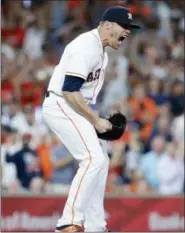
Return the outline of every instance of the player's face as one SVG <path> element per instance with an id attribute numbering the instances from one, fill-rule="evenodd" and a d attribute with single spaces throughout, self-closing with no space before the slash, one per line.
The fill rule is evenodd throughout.
<path id="1" fill-rule="evenodd" d="M 112 25 L 112 29 L 110 33 L 110 35 L 109 46 L 113 48 L 114 49 L 118 49 L 123 42 L 129 35 L 131 33 L 130 29 L 126 29 L 121 27 L 121 26 L 116 23 L 113 23 Z"/>

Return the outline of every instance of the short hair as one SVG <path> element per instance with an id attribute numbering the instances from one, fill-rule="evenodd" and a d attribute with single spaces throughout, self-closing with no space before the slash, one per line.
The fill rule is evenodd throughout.
<path id="1" fill-rule="evenodd" d="M 101 21 L 99 22 L 99 26 L 101 26 L 108 22 L 111 22 L 109 21 L 105 20 L 107 21 Z"/>

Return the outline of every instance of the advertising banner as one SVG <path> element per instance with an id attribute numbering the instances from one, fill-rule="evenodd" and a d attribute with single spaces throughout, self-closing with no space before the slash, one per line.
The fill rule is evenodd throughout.
<path id="1" fill-rule="evenodd" d="M 106 217 L 108 226 L 112 231 L 123 232 L 171 232 L 184 232 L 184 197 L 152 198 L 129 198 L 125 197 L 123 198 L 106 198 L 105 203 Z M 2 209 L 1 230 L 5 232 L 49 232 L 53 232 L 58 219 L 61 215 L 66 199 L 63 197 L 2 197 Z"/>

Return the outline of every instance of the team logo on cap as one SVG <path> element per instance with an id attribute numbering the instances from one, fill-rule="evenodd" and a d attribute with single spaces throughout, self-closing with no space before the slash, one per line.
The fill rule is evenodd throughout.
<path id="1" fill-rule="evenodd" d="M 132 14 L 130 13 L 128 13 L 128 19 L 131 19 L 132 21 Z"/>

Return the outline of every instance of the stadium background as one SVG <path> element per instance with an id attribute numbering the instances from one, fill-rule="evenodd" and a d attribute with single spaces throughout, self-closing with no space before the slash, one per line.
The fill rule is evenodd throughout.
<path id="1" fill-rule="evenodd" d="M 94 0 L 78 1 L 48 1 L 40 0 L 10 1 L 1 0 L 1 132 L 1 179 L 2 201 L 2 231 L 52 231 L 56 223 L 56 219 L 60 216 L 77 164 L 63 146 L 44 124 L 41 114 L 41 106 L 50 76 L 62 53 L 66 44 L 83 31 L 89 30 L 97 26 L 103 11 L 110 5 L 122 5 L 129 8 L 135 20 L 143 26 L 137 35 L 135 32 L 125 41 L 123 46 L 118 52 L 108 49 L 109 61 L 103 90 L 99 96 L 98 107 L 99 115 L 104 116 L 116 110 L 122 111 L 129 118 L 128 127 L 121 139 L 105 146 L 111 158 L 109 173 L 106 189 L 105 207 L 108 224 L 114 231 L 184 231 L 184 81 L 184 1 L 179 0 L 165 1 L 141 1 L 137 0 L 123 1 L 98 1 Z"/>

